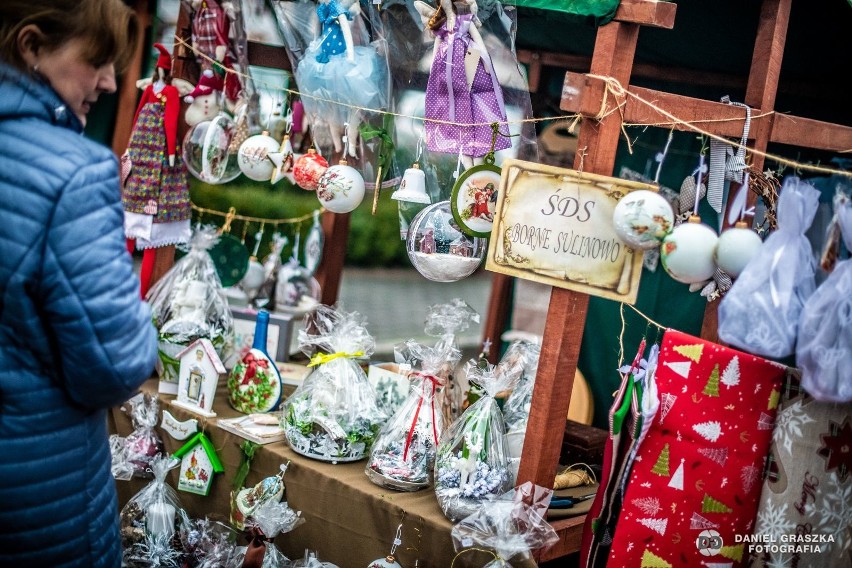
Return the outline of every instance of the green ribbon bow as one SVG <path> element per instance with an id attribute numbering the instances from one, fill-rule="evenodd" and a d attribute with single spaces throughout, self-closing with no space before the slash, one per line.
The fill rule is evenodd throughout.
<path id="1" fill-rule="evenodd" d="M 387 113 L 383 113 L 382 128 L 377 128 L 366 122 L 362 123 L 359 129 L 360 135 L 364 141 L 369 141 L 375 138 L 380 138 L 377 161 L 377 167 L 381 168 L 382 174 L 379 183 L 387 176 L 393 156 L 395 150 L 395 146 L 391 134 L 393 132 L 394 120 L 394 115 Z"/>
<path id="2" fill-rule="evenodd" d="M 250 470 L 251 462 L 256 452 L 262 445 L 246 440 L 240 446 L 243 453 L 240 465 L 234 479 L 233 483 L 236 490 L 240 490 Z"/>

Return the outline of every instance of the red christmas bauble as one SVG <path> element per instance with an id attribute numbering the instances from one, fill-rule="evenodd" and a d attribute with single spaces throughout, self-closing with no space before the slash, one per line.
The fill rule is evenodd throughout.
<path id="1" fill-rule="evenodd" d="M 328 161 L 313 149 L 309 149 L 307 154 L 305 154 L 296 161 L 293 167 L 293 176 L 297 185 L 306 190 L 313 191 L 317 189 L 320 178 L 329 166 Z"/>

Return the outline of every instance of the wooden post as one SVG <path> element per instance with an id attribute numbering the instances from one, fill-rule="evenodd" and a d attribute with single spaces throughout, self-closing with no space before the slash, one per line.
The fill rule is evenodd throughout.
<path id="1" fill-rule="evenodd" d="M 315 275 L 321 287 L 321 303 L 329 305 L 335 304 L 338 298 L 340 285 L 348 238 L 351 214 L 336 214 L 327 211 L 323 216 L 322 223 L 325 240 L 322 259 Z"/>
<path id="2" fill-rule="evenodd" d="M 585 294 L 553 287 L 545 327 L 528 426 L 517 481 L 518 485 L 530 481 L 543 487 L 552 487 L 556 473 L 588 306 L 589 297 Z M 639 24 L 615 22 L 602 27 L 598 31 L 590 73 L 615 78 L 623 85 L 628 86 L 638 37 Z M 612 174 L 621 128 L 621 115 L 614 111 L 600 121 L 584 120 L 580 129 L 575 168 L 604 175 Z M 574 519 L 567 522 L 555 522 L 554 527 L 563 532 L 560 543 L 545 552 L 541 560 L 558 557 L 576 550 L 579 544 L 582 519 L 578 522 Z M 611 107 L 616 103 L 610 96 L 606 103 Z"/>
<path id="3" fill-rule="evenodd" d="M 138 38 L 134 51 L 134 55 L 129 67 L 122 76 L 118 96 L 118 110 L 113 131 L 112 142 L 112 148 L 116 156 L 121 156 L 126 150 L 133 127 L 133 119 L 139 96 L 139 90 L 136 86 L 136 81 L 141 78 L 142 68 L 145 50 L 145 42 L 146 30 L 151 26 L 148 8 L 148 0 L 137 0 L 134 9 L 137 16 Z"/>
<path id="4" fill-rule="evenodd" d="M 744 103 L 753 108 L 760 109 L 761 113 L 774 110 L 792 0 L 763 0 Z M 765 153 L 772 136 L 775 115 L 771 114 L 764 120 L 754 125 L 750 146 Z M 719 343 L 718 328 L 718 316 L 719 300 L 707 303 L 701 330 L 701 337 L 710 341 Z M 764 157 L 753 153 L 751 164 L 758 169 L 763 169 Z M 747 198 L 747 206 L 753 206 L 756 202 L 756 195 L 751 191 Z M 730 194 L 734 195 L 739 189 L 739 184 L 731 184 Z M 726 212 L 723 229 L 728 227 Z"/>
<path id="5" fill-rule="evenodd" d="M 513 278 L 507 275 L 496 273 L 492 275 L 492 282 L 485 322 L 483 328 L 482 342 L 490 341 L 492 346 L 487 357 L 492 364 L 496 364 L 500 357 L 501 336 L 509 319 L 510 314 L 511 296 L 513 285 Z"/>

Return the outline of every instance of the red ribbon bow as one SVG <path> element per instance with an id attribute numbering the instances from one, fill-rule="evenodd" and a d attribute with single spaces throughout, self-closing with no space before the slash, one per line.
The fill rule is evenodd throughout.
<path id="1" fill-rule="evenodd" d="M 256 379 L 257 367 L 267 369 L 270 363 L 264 358 L 257 358 L 251 351 L 243 357 L 243 362 L 246 366 L 246 370 L 241 385 L 245 385 L 251 383 L 257 384 L 260 382 Z"/>
<path id="2" fill-rule="evenodd" d="M 423 378 L 421 396 L 416 409 L 413 420 L 408 433 L 404 450 L 403 460 L 406 461 L 418 418 L 428 386 L 431 385 L 431 399 L 430 403 L 432 415 L 432 424 L 433 436 L 435 444 L 437 447 L 438 439 L 436 424 L 436 417 L 434 401 L 437 386 L 443 384 L 442 380 L 434 375 L 418 372 L 413 372 L 412 376 Z"/>

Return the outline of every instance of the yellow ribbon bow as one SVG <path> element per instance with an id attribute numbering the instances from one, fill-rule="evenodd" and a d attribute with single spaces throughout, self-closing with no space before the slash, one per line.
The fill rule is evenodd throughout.
<path id="1" fill-rule="evenodd" d="M 308 367 L 311 367 L 327 363 L 338 358 L 352 358 L 350 359 L 360 358 L 365 356 L 365 352 L 361 351 L 358 351 L 353 353 L 339 352 L 331 354 L 322 353 L 318 353 L 313 356 L 309 362 Z"/>

